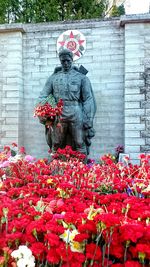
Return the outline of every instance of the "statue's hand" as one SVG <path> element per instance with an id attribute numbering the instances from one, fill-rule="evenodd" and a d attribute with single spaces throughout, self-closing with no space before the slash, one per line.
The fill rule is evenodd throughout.
<path id="1" fill-rule="evenodd" d="M 41 124 L 45 124 L 47 120 L 47 118 L 45 117 L 38 116 L 39 120 Z"/>
<path id="2" fill-rule="evenodd" d="M 91 122 L 86 122 L 84 123 L 83 124 L 83 128 L 86 130 L 92 128 L 93 126 Z"/>
<path id="3" fill-rule="evenodd" d="M 90 146 L 91 144 L 91 139 L 95 136 L 95 132 L 94 128 L 91 128 L 83 130 L 85 131 L 85 142 L 87 146 Z"/>

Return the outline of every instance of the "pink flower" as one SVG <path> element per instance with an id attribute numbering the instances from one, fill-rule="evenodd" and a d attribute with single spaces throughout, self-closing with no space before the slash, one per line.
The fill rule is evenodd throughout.
<path id="1" fill-rule="evenodd" d="M 10 162 L 8 161 L 4 161 L 1 165 L 0 163 L 0 168 L 4 168 L 9 166 L 10 164 Z"/>
<path id="2" fill-rule="evenodd" d="M 22 154 L 26 154 L 25 149 L 23 146 L 19 148 L 19 152 Z"/>
<path id="3" fill-rule="evenodd" d="M 26 155 L 24 159 L 29 162 L 31 162 L 35 160 L 35 158 L 34 157 L 30 155 Z"/>
<path id="4" fill-rule="evenodd" d="M 64 216 L 66 215 L 62 214 L 54 214 L 53 217 L 53 219 L 59 220 L 64 219 Z"/>

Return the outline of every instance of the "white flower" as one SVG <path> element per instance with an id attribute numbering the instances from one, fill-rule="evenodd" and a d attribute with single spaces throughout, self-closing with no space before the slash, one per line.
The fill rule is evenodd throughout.
<path id="1" fill-rule="evenodd" d="M 150 184 L 146 187 L 148 188 L 143 189 L 142 192 L 150 192 Z"/>
<path id="2" fill-rule="evenodd" d="M 32 255 L 29 260 L 28 265 L 28 267 L 34 267 L 35 265 L 35 257 Z"/>
<path id="3" fill-rule="evenodd" d="M 68 228 L 67 231 L 66 229 L 62 235 L 60 235 L 60 239 L 61 238 L 67 243 L 71 243 L 69 242 L 73 241 L 74 237 L 78 234 L 80 233 L 76 230 L 77 229 L 70 231 Z"/>
<path id="4" fill-rule="evenodd" d="M 28 259 L 26 258 L 22 258 L 17 261 L 17 267 L 35 267 L 35 263 L 34 260 L 35 260 L 34 256 L 29 257 Z"/>
<path id="5" fill-rule="evenodd" d="M 6 180 L 6 174 L 3 174 L 2 177 L 3 180 Z"/>
<path id="6" fill-rule="evenodd" d="M 31 251 L 28 247 L 24 245 L 20 245 L 19 247 L 19 251 L 22 255 L 23 253 L 23 257 L 31 257 L 32 256 L 32 252 Z"/>
<path id="7" fill-rule="evenodd" d="M 9 157 L 9 162 L 17 162 L 17 161 L 22 159 L 22 156 L 18 154 L 13 157 Z"/>
<path id="8" fill-rule="evenodd" d="M 17 267 L 34 267 L 35 265 L 35 258 L 32 254 L 32 252 L 27 246 L 21 245 L 23 246 L 19 246 L 19 249 L 15 250 L 11 253 L 11 256 L 15 258 L 17 262 Z"/>
<path id="9" fill-rule="evenodd" d="M 27 257 L 27 258 L 32 256 L 32 252 L 31 251 L 27 246 L 21 245 L 18 250 L 15 250 L 11 253 L 12 257 L 20 259 L 18 258 L 22 258 Z"/>
<path id="10" fill-rule="evenodd" d="M 26 267 L 26 260 L 24 258 L 20 258 L 17 262 L 17 267 Z"/>
<path id="11" fill-rule="evenodd" d="M 76 252 L 83 253 L 84 252 L 84 248 L 83 243 L 75 242 L 77 241 L 73 241 L 70 243 L 70 247 L 71 251 Z"/>
<path id="12" fill-rule="evenodd" d="M 20 252 L 19 253 L 19 248 L 18 250 L 14 250 L 11 254 L 11 256 L 15 258 L 15 259 L 17 258 L 19 258 L 17 259 L 22 258 L 22 256 Z"/>

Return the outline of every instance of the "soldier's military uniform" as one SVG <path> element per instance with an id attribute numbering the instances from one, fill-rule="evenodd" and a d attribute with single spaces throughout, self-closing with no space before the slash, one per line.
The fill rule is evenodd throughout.
<path id="1" fill-rule="evenodd" d="M 72 67 L 69 71 L 65 72 L 61 67 L 57 67 L 54 72 L 48 79 L 45 85 L 43 90 L 40 95 L 39 100 L 43 100 L 51 94 L 53 95 L 57 102 L 61 98 L 64 104 L 61 120 L 62 129 L 60 130 L 59 128 L 53 129 L 54 133 L 54 140 L 51 140 L 51 136 L 50 132 L 46 129 L 46 138 L 49 145 L 56 149 L 59 147 L 64 148 L 67 144 L 71 144 L 74 149 L 83 153 L 87 154 L 89 153 L 90 139 L 94 136 L 93 127 L 93 120 L 96 110 L 96 106 L 90 81 L 84 74 L 80 73 L 76 67 Z"/>

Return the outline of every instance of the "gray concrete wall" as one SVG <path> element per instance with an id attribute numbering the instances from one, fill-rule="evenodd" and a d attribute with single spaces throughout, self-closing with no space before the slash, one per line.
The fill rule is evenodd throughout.
<path id="1" fill-rule="evenodd" d="M 10 144 L 12 140 L 16 141 L 20 146 L 23 141 L 23 129 L 24 125 L 23 120 L 23 107 L 24 103 L 23 94 L 23 76 L 22 53 L 22 33 L 20 30 L 12 31 L 9 30 L 8 32 L 0 31 L 0 133 L 1 137 L 0 142 L 1 146 L 3 145 Z"/>
<path id="2" fill-rule="evenodd" d="M 131 158 L 134 159 L 138 159 L 140 153 L 150 153 L 150 77 L 150 24 L 150 15 L 128 16 L 124 18 L 120 24 L 125 27 L 125 73 L 124 98 L 125 110 L 124 108 L 125 116 L 125 133 L 124 131 L 125 149 L 126 153 L 129 153 Z M 139 162 L 136 160 L 134 160 L 134 162 Z"/>
<path id="3" fill-rule="evenodd" d="M 97 103 L 97 111 L 94 123 L 96 133 L 92 143 L 90 157 L 97 159 L 103 154 L 114 152 L 114 148 L 119 144 L 125 144 L 126 153 L 130 153 L 135 163 L 139 153 L 142 151 L 148 151 L 149 145 L 149 122 L 148 118 L 149 110 L 149 85 L 146 85 L 145 79 L 143 75 L 149 71 L 149 41 L 148 36 L 150 29 L 149 15 L 137 17 L 133 16 L 122 17 L 121 19 L 95 20 L 89 20 L 72 22 L 32 24 L 24 24 L 0 25 L 0 105 L 0 133 L 1 135 L 0 146 L 7 145 L 15 141 L 20 145 L 24 145 L 28 153 L 38 157 L 42 157 L 47 156 L 47 147 L 44 135 L 44 128 L 33 115 L 33 111 L 36 100 L 48 77 L 59 63 L 58 56 L 56 52 L 56 42 L 60 34 L 67 30 L 78 30 L 85 35 L 87 46 L 85 54 L 75 64 L 82 65 L 89 71 L 87 75 L 90 79 L 92 84 Z"/>

